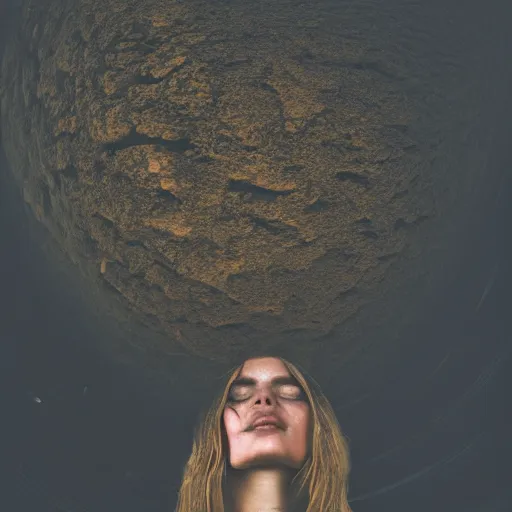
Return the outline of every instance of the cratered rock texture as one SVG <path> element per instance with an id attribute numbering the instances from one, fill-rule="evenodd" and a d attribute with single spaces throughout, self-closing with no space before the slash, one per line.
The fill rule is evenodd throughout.
<path id="1" fill-rule="evenodd" d="M 493 84 L 485 78 L 485 53 L 470 32 L 453 26 L 452 13 L 411 2 L 188 1 L 126 0 L 40 0 L 25 3 L 22 27 L 5 52 L 2 71 L 2 134 L 7 154 L 26 201 L 85 278 L 84 283 L 111 301 L 120 301 L 130 314 L 165 339 L 161 351 L 180 349 L 212 358 L 289 345 L 306 359 L 317 353 L 344 356 L 363 339 L 370 344 L 393 335 L 416 314 L 422 300 L 443 278 L 452 235 L 462 226 L 469 209 L 483 208 L 496 179 L 486 164 L 491 135 L 483 128 L 487 98 L 493 95 Z"/>

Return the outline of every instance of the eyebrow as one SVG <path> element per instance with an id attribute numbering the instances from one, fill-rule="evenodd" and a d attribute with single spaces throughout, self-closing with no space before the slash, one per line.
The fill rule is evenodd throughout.
<path id="1" fill-rule="evenodd" d="M 285 385 L 289 384 L 293 385 L 300 386 L 296 379 L 291 376 L 283 376 L 279 377 L 276 377 L 271 380 L 271 385 Z M 233 381 L 232 386 L 254 386 L 258 383 L 255 379 L 247 377 L 239 377 Z"/>

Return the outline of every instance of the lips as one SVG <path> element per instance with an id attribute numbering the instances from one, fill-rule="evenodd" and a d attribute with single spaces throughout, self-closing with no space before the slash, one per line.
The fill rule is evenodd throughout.
<path id="1" fill-rule="evenodd" d="M 261 416 L 256 419 L 251 425 L 251 431 L 260 427 L 272 426 L 276 427 L 280 429 L 284 429 L 284 425 L 274 416 L 269 415 L 267 416 Z"/>

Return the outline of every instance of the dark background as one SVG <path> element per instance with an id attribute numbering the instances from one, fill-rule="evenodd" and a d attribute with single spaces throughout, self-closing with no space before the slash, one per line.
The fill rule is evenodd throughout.
<path id="1" fill-rule="evenodd" d="M 0 484 L 0 509 L 11 512 L 78 511 L 169 511 L 174 507 L 182 469 L 190 449 L 192 430 L 198 411 L 195 401 L 187 402 L 187 389 L 179 390 L 180 404 L 148 392 L 151 386 L 134 369 L 106 357 L 94 349 L 107 334 L 87 313 L 81 294 L 61 266 L 67 262 L 49 260 L 44 248 L 47 240 L 45 230 L 34 221 L 10 175 L 3 151 L 0 156 L 0 386 L 1 461 L 6 473 Z M 355 393 L 353 402 L 332 402 L 351 443 L 353 459 L 350 494 L 354 511 L 427 511 L 504 512 L 512 510 L 510 389 L 512 378 L 510 330 L 512 276 L 509 263 L 512 259 L 511 221 L 512 215 L 509 145 L 511 126 L 502 126 L 501 161 L 505 178 L 493 208 L 467 234 L 467 248 L 446 284 L 444 292 L 424 313 L 424 326 L 411 334 L 421 341 L 399 351 L 385 386 L 372 387 L 371 363 L 359 363 L 367 381 L 366 392 Z M 2 3 L 0 32 L 5 40 L 16 13 L 16 2 Z M 467 295 L 477 286 L 481 287 L 480 301 L 468 308 Z M 338 396 L 338 390 L 323 387 L 328 397 Z"/>

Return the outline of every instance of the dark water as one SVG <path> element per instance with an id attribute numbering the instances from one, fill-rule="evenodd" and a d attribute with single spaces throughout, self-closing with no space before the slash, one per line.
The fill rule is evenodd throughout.
<path id="1" fill-rule="evenodd" d="M 179 407 L 148 395 L 146 385 L 128 368 L 101 356 L 91 347 L 104 335 L 83 311 L 84 306 L 70 281 L 63 280 L 58 268 L 45 260 L 42 249 L 46 234 L 31 218 L 8 174 L 8 167 L 2 153 L 0 164 L 0 373 L 1 464 L 6 470 L 0 484 L 0 510 L 12 512 L 107 511 L 111 510 L 161 512 L 173 509 L 183 463 L 189 453 L 191 433 L 197 411 L 194 403 L 187 407 L 187 391 L 183 389 Z M 504 512 L 512 510 L 512 497 L 510 461 L 512 456 L 510 394 L 512 387 L 511 269 L 512 253 L 512 198 L 511 179 L 505 180 L 493 206 L 475 234 L 473 248 L 453 271 L 453 279 L 446 284 L 446 293 L 426 312 L 424 329 L 416 335 L 427 342 L 396 355 L 396 366 L 389 369 L 389 378 L 385 387 L 377 391 L 368 372 L 366 388 L 354 393 L 354 400 L 334 404 L 351 442 L 354 463 L 350 495 L 354 511 L 430 511 Z M 474 275 L 487 275 L 481 283 L 481 300 L 470 310 L 463 299 L 474 285 Z M 3 37 L 13 15 L 4 9 L 1 19 Z M 503 125 L 503 142 L 507 140 L 512 127 Z M 505 155 L 502 165 L 508 169 L 512 161 Z M 337 389 L 325 389 L 328 396 L 336 396 Z"/>

